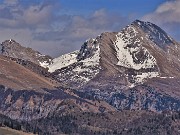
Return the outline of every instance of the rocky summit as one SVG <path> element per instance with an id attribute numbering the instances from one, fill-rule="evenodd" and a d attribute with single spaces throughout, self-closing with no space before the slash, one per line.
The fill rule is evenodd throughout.
<path id="1" fill-rule="evenodd" d="M 85 41 L 80 49 L 53 59 L 49 56 L 43 55 L 39 52 L 22 46 L 14 40 L 10 39 L 2 42 L 0 60 L 1 67 L 0 72 L 0 125 L 7 126 L 16 129 L 41 134 L 85 134 L 89 135 L 94 134 L 125 134 L 123 135 L 144 134 L 148 135 L 155 134 L 171 134 L 175 135 L 179 133 L 180 89 L 180 44 L 177 42 L 158 26 L 152 23 L 136 20 L 118 32 L 105 32 L 95 38 L 91 38 Z"/>

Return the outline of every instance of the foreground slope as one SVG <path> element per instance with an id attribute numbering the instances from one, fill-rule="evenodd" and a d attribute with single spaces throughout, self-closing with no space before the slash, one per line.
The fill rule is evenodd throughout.
<path id="1" fill-rule="evenodd" d="M 111 106 L 107 104 L 109 103 L 103 102 L 99 103 L 99 102 L 81 98 L 81 97 L 66 89 L 62 88 L 57 88 L 58 85 L 50 78 L 34 72 L 29 69 L 21 64 L 19 64 L 12 58 L 7 57 L 0 55 L 0 66 L 1 64 L 0 73 L 0 114 L 4 114 L 12 119 L 15 119 L 21 121 L 27 121 L 41 118 L 46 117 L 49 113 L 53 113 L 60 110 L 64 113 L 68 113 L 70 106 L 77 110 L 83 111 L 96 112 L 100 112 L 116 110 Z"/>
<path id="2" fill-rule="evenodd" d="M 23 122 L 11 121 L 6 117 L 0 116 L 0 124 L 5 125 L 13 126 L 16 130 L 22 130 L 35 133 L 42 135 L 47 134 L 59 135 L 66 134 L 92 135 L 93 134 L 102 135 L 106 134 L 111 135 L 119 134 L 124 135 L 167 135 L 178 135 L 180 129 L 179 125 L 180 121 L 179 113 L 173 113 L 165 112 L 161 114 L 145 111 L 129 111 L 125 111 L 117 112 L 100 113 L 84 112 L 80 112 L 76 111 L 65 115 L 57 111 L 56 113 L 50 114 L 46 117 L 40 119 L 36 121 L 31 121 Z"/>
<path id="3" fill-rule="evenodd" d="M 77 108 L 77 110 L 84 111 L 97 112 L 115 110 L 112 106 L 108 105 L 108 103 L 104 102 L 99 103 L 99 102 L 81 98 L 77 95 L 72 92 L 68 92 L 68 90 L 63 88 L 57 88 L 60 84 L 54 80 L 54 79 L 50 72 L 49 74 L 46 69 L 42 67 L 37 63 L 39 59 L 33 59 L 34 54 L 37 54 L 37 52 L 30 49 L 28 53 L 28 48 L 23 47 L 13 40 L 6 41 L 1 44 L 5 48 L 1 48 L 4 53 L 0 56 L 0 66 L 1 64 L 0 73 L 0 113 L 4 114 L 12 119 L 16 119 L 20 121 L 24 121 L 38 119 L 46 116 L 50 113 L 53 113 L 60 109 L 64 113 L 68 113 L 69 107 Z"/>
<path id="4" fill-rule="evenodd" d="M 0 56 L 0 66 L 1 64 L 0 73 L 0 84 L 3 85 L 4 85 L 9 88 L 16 89 L 34 89 L 39 90 L 45 88 L 53 89 L 54 87 L 54 86 L 50 81 L 49 79 L 39 75 L 33 72 L 11 60 L 10 59 L 5 57 L 1 55 Z"/>
<path id="5" fill-rule="evenodd" d="M 0 127 L 0 135 L 35 135 L 31 133 L 22 132 L 22 131 L 15 130 L 5 127 Z"/>

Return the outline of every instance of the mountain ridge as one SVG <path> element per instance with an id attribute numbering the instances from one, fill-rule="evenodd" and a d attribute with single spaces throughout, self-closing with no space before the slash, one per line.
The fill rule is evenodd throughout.
<path id="1" fill-rule="evenodd" d="M 5 41 L 1 43 L 1 50 L 0 54 L 8 57 L 17 58 L 27 60 L 44 67 L 51 63 L 52 59 L 53 58 L 47 55 L 43 55 L 39 52 L 32 49 L 33 48 L 25 47 L 21 46 L 19 43 L 12 39 L 9 40 L 5 40 Z"/>
<path id="2" fill-rule="evenodd" d="M 103 33 L 95 39 L 90 39 L 85 42 L 82 46 L 79 52 L 76 57 L 76 60 L 65 67 L 61 68 L 54 69 L 54 74 L 59 74 L 60 82 L 67 79 L 60 79 L 66 77 L 64 76 L 71 74 L 69 77 L 70 82 L 66 85 L 74 83 L 78 85 L 82 84 L 86 84 L 98 76 L 99 72 L 109 68 L 108 75 L 112 72 L 113 74 L 117 72 L 123 76 L 128 76 L 121 80 L 124 81 L 125 85 L 129 85 L 129 87 L 133 87 L 137 84 L 143 83 L 143 80 L 147 78 L 160 77 L 171 77 L 179 75 L 179 67 L 180 67 L 178 59 L 180 58 L 178 53 L 180 48 L 180 45 L 171 38 L 159 27 L 149 22 L 144 22 L 137 20 L 132 23 L 126 27 L 122 29 L 119 33 L 115 32 L 109 32 Z M 96 64 L 93 63 L 90 65 L 95 67 L 86 66 L 85 61 L 91 62 L 95 59 Z M 171 67 L 172 61 L 177 70 L 171 70 L 172 66 Z M 123 72 L 120 68 L 124 68 L 125 72 L 130 72 L 128 73 L 120 73 Z M 100 57 L 93 58 L 95 54 Z M 91 68 L 96 72 L 97 73 L 92 73 Z M 77 76 L 82 79 L 74 78 L 74 77 Z M 167 57 L 162 57 L 167 53 Z M 76 79 L 77 80 L 81 83 L 77 83 Z M 95 51 L 99 48 L 99 51 Z M 49 66 L 49 67 L 51 71 L 51 66 Z M 83 71 L 77 71 L 77 69 Z M 73 70 L 72 72 L 69 70 Z"/>

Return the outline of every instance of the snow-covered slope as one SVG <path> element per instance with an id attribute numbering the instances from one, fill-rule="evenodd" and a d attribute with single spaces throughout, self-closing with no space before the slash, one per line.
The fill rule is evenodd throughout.
<path id="1" fill-rule="evenodd" d="M 142 68 L 151 68 L 158 64 L 156 64 L 156 60 L 149 52 L 146 48 L 141 45 L 141 43 L 140 39 L 137 38 L 136 37 L 136 35 L 138 32 L 131 26 L 130 25 L 127 29 L 129 30 L 123 33 L 121 32 L 116 35 L 117 36 L 117 40 L 115 42 L 115 46 L 117 54 L 118 61 L 117 65 L 123 66 L 128 68 L 132 68 L 138 70 Z M 135 57 L 139 54 L 137 53 L 143 53 L 142 55 L 146 56 L 146 59 L 142 60 L 138 62 L 135 62 L 139 60 L 139 58 Z M 130 30 L 131 34 L 130 36 L 129 32 Z M 133 41 L 133 38 L 135 38 L 135 41 Z M 127 46 L 130 45 L 133 44 L 133 46 Z"/>
<path id="2" fill-rule="evenodd" d="M 51 65 L 47 66 L 49 68 L 49 72 L 53 72 L 58 69 L 60 69 L 64 67 L 66 67 L 76 62 L 77 62 L 77 58 L 76 58 L 79 52 L 80 51 L 76 51 L 66 54 L 54 59 L 53 60 Z"/>
<path id="3" fill-rule="evenodd" d="M 52 72 L 57 75 L 57 79 L 64 84 L 66 84 L 72 86 L 81 86 L 83 85 L 92 79 L 99 73 L 100 67 L 99 62 L 100 64 L 100 51 L 99 44 L 96 44 L 96 40 L 94 39 L 89 39 L 91 40 L 87 40 L 82 46 L 82 48 L 78 51 L 64 55 L 60 57 L 53 60 L 54 63 L 53 64 L 49 66 L 49 71 Z"/>
<path id="4" fill-rule="evenodd" d="M 155 69 L 158 67 L 156 60 L 145 47 L 142 46 L 143 38 L 144 40 L 144 35 L 139 36 L 139 31 L 133 26 L 135 25 L 129 25 L 131 26 L 128 26 L 116 35 L 117 38 L 114 44 L 117 54 L 118 61 L 117 65 L 138 71 L 143 69 L 146 70 L 147 71 L 142 71 L 138 74 L 132 74 L 131 77 L 132 77 L 134 81 L 130 87 L 134 87 L 135 85 L 136 84 L 145 82 L 144 81 L 144 79 L 149 78 L 151 78 L 159 76 L 159 72 Z M 152 70 L 148 71 L 145 69 L 150 69 Z"/>

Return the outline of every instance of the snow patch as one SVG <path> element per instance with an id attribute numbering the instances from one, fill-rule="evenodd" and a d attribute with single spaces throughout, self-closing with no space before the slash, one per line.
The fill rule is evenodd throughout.
<path id="1" fill-rule="evenodd" d="M 99 45 L 94 45 L 92 46 L 96 48 L 96 51 L 94 51 L 92 56 L 83 60 L 82 60 L 78 62 L 83 64 L 81 65 L 79 65 L 75 67 L 72 71 L 75 72 L 73 73 L 78 75 L 78 80 L 79 80 L 85 83 L 87 82 L 96 76 L 99 72 L 100 66 L 99 68 L 100 54 L 100 49 Z M 74 79 L 76 78 L 69 78 L 73 80 Z"/>
<path id="2" fill-rule="evenodd" d="M 118 61 L 117 65 L 125 67 L 129 69 L 133 69 L 141 73 L 132 77 L 134 81 L 134 83 L 131 83 L 130 87 L 133 87 L 137 85 L 135 84 L 142 83 L 147 79 L 145 78 L 151 78 L 159 76 L 159 73 L 155 71 L 147 72 L 142 72 L 139 70 L 144 69 L 152 69 L 156 67 L 157 67 L 156 59 L 154 58 L 146 48 L 141 45 L 141 40 L 143 40 L 143 37 L 138 38 L 137 33 L 138 35 L 138 31 L 132 26 L 128 26 L 128 27 L 117 34 L 116 37 L 117 38 L 115 42 L 114 43 L 117 54 Z M 144 59 L 141 58 L 144 56 Z M 137 55 L 140 54 L 140 56 Z"/>
<path id="3" fill-rule="evenodd" d="M 138 45 L 134 47 L 128 47 L 129 44 L 132 44 L 131 40 L 130 38 L 134 38 L 132 37 L 129 38 L 129 35 L 125 38 L 123 38 L 123 34 L 121 33 L 120 33 L 116 36 L 117 38 L 117 39 L 115 43 L 115 48 L 117 53 L 117 57 L 119 61 L 118 61 L 117 65 L 123 66 L 128 68 L 132 68 L 138 70 L 142 68 L 152 68 L 156 65 L 156 60 L 150 53 L 147 49 L 141 46 L 140 41 L 139 39 L 136 39 L 133 44 L 134 44 Z M 134 61 L 134 57 L 133 59 L 132 54 L 136 54 L 140 52 L 142 49 L 144 53 L 144 55 L 147 55 L 147 59 L 145 61 L 141 61 L 141 63 L 140 64 L 136 64 Z M 136 56 L 135 58 L 137 59 Z"/>
<path id="4" fill-rule="evenodd" d="M 49 71 L 51 72 L 54 72 L 55 70 L 60 69 L 58 78 L 60 82 L 63 82 L 69 84 L 69 83 L 77 85 L 79 87 L 86 83 L 92 79 L 99 73 L 100 69 L 100 49 L 99 44 L 92 42 L 91 44 L 91 48 L 89 48 L 90 50 L 92 49 L 91 55 L 87 55 L 85 59 L 80 60 L 76 57 L 78 56 L 80 52 L 78 51 L 72 53 L 66 54 L 60 57 L 53 60 L 53 65 L 52 63 L 49 67 Z M 88 48 L 83 48 L 86 50 L 84 51 L 89 51 Z M 81 54 L 82 55 L 85 53 Z"/>
<path id="5" fill-rule="evenodd" d="M 100 56 L 99 57 L 100 53 L 100 48 L 98 44 L 97 46 L 97 50 L 95 51 L 93 56 L 89 58 L 87 58 L 81 61 L 82 63 L 83 61 L 83 65 L 86 66 L 95 66 L 99 64 Z"/>
<path id="6" fill-rule="evenodd" d="M 170 79 L 175 78 L 173 77 L 159 77 L 163 79 L 169 78 Z"/>
<path id="7" fill-rule="evenodd" d="M 143 81 L 145 80 L 143 79 L 156 77 L 160 74 L 157 72 L 145 72 L 147 73 L 143 73 L 139 75 L 135 76 L 135 78 L 136 82 L 141 83 L 145 82 Z"/>
<path id="8" fill-rule="evenodd" d="M 135 76 L 132 76 L 132 77 L 134 81 L 134 83 L 131 83 L 129 87 L 132 88 L 136 86 L 137 84 L 141 84 L 145 82 L 147 80 L 145 79 L 157 77 L 159 76 L 159 73 L 157 72 L 145 72 L 140 74 L 139 74 Z"/>
<path id="9" fill-rule="evenodd" d="M 74 52 L 63 55 L 57 58 L 53 59 L 53 62 L 51 63 L 54 63 L 48 66 L 49 70 L 49 72 L 53 72 L 58 69 L 60 69 L 64 67 L 66 67 L 76 62 L 77 62 L 76 56 L 77 57 L 79 51 L 74 51 Z"/>
<path id="10" fill-rule="evenodd" d="M 46 68 L 50 65 L 49 64 L 47 61 L 41 62 L 39 61 L 40 66 Z"/>

